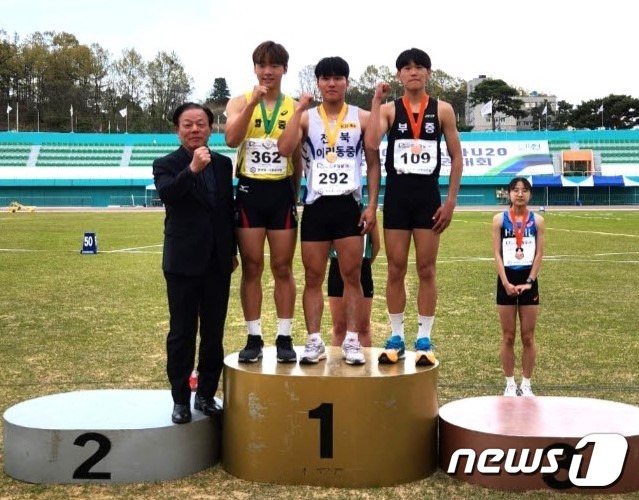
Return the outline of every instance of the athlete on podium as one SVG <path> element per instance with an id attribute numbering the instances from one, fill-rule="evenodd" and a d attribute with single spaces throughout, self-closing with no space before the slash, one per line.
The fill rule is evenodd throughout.
<path id="1" fill-rule="evenodd" d="M 415 344 L 416 365 L 434 365 L 436 361 L 431 341 L 431 334 L 437 302 L 436 265 L 440 236 L 452 220 L 462 173 L 462 152 L 453 109 L 449 103 L 429 96 L 426 91 L 426 85 L 431 75 L 431 59 L 423 50 L 412 48 L 402 52 L 396 60 L 397 76 L 404 89 L 404 95 L 393 101 L 381 104 L 390 94 L 390 84 L 378 83 L 372 102 L 370 132 L 367 136 L 368 146 L 377 149 L 387 133 L 388 145 L 385 166 L 387 172 L 384 205 L 384 237 L 388 268 L 386 295 L 391 334 L 379 359 L 380 363 L 396 363 L 405 356 L 404 318 L 406 303 L 405 277 L 407 269 L 411 238 L 415 246 L 416 264 L 419 286 L 417 297 L 418 327 Z M 451 162 L 447 199 L 442 205 L 438 181 L 441 167 L 441 137 L 443 133 Z"/>
<path id="2" fill-rule="evenodd" d="M 296 292 L 292 266 L 297 239 L 297 199 L 301 174 L 301 163 L 299 149 L 286 155 L 278 153 L 277 142 L 293 112 L 296 101 L 281 92 L 281 81 L 287 70 L 289 55 L 283 46 L 272 41 L 260 43 L 253 53 L 254 71 L 259 82 L 252 91 L 235 97 L 228 102 L 225 135 L 227 145 L 238 148 L 236 169 L 238 178 L 236 197 L 235 221 L 242 269 L 240 292 L 242 307 L 248 333 L 246 346 L 239 352 L 239 361 L 247 363 L 257 362 L 261 358 L 264 343 L 261 320 L 262 296 L 261 282 L 264 266 L 264 253 L 265 239 L 269 242 L 270 266 L 274 281 L 274 298 L 278 327 L 275 340 L 278 362 L 296 362 L 296 357 L 291 334 Z"/>
<path id="3" fill-rule="evenodd" d="M 322 99 L 321 105 L 308 109 L 313 96 L 302 93 L 299 104 L 278 142 L 279 152 L 285 156 L 293 153 L 299 144 L 303 145 L 302 154 L 306 184 L 302 198 L 304 209 L 301 225 L 301 246 L 305 277 L 303 305 L 308 338 L 300 363 L 315 363 L 326 357 L 325 346 L 320 334 L 324 300 L 322 288 L 331 246 L 335 248 L 344 285 L 343 299 L 346 307 L 347 332 L 342 346 L 345 362 L 349 364 L 363 364 L 365 360 L 358 335 L 360 312 L 363 297 L 360 279 L 363 249 L 363 235 L 371 231 L 375 225 L 380 173 L 379 157 L 375 155 L 367 165 L 368 187 L 368 205 L 361 211 L 360 204 L 363 200 L 362 164 L 363 140 L 369 113 L 345 102 L 350 67 L 341 57 L 328 57 L 319 61 L 314 71 Z"/>

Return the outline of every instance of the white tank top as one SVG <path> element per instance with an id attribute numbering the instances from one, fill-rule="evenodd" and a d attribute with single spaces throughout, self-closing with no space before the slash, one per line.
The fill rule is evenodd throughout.
<path id="1" fill-rule="evenodd" d="M 316 107 L 309 110 L 309 123 L 308 136 L 304 144 L 302 152 L 306 185 L 303 197 L 303 204 L 311 204 L 321 196 L 338 196 L 352 193 L 356 201 L 361 201 L 362 195 L 362 154 L 363 140 L 359 117 L 359 107 L 349 105 L 337 137 L 334 149 L 329 148 L 323 121 Z M 335 127 L 335 121 L 329 121 L 331 127 Z"/>

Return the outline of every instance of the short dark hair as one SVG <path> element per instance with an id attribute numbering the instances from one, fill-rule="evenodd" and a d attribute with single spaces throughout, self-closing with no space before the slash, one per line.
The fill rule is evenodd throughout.
<path id="1" fill-rule="evenodd" d="M 176 127 L 179 125 L 179 120 L 181 115 L 186 111 L 190 109 L 199 109 L 205 112 L 209 122 L 209 126 L 212 126 L 214 121 L 214 115 L 210 109 L 202 105 L 192 102 L 188 102 L 181 105 L 174 111 L 172 119 L 173 123 Z"/>
<path id="2" fill-rule="evenodd" d="M 336 76 L 349 78 L 350 69 L 348 63 L 343 58 L 335 56 L 337 57 L 325 57 L 319 61 L 315 68 L 315 75 L 318 80 L 321 77 Z"/>
<path id="3" fill-rule="evenodd" d="M 518 182 L 522 182 L 525 188 L 530 191 L 532 192 L 532 186 L 530 182 L 527 178 L 523 177 L 515 177 L 509 182 L 508 187 L 508 192 L 514 190 Z"/>
<path id="4" fill-rule="evenodd" d="M 422 50 L 417 48 L 412 48 L 402 52 L 398 57 L 396 61 L 396 67 L 399 72 L 403 67 L 410 65 L 411 63 L 419 65 L 424 67 L 429 70 L 431 69 L 431 60 L 428 54 Z"/>
<path id="5" fill-rule="evenodd" d="M 286 49 L 280 44 L 269 40 L 262 43 L 257 46 L 253 53 L 252 58 L 254 65 L 267 63 L 281 65 L 285 67 L 288 65 L 289 55 Z"/>

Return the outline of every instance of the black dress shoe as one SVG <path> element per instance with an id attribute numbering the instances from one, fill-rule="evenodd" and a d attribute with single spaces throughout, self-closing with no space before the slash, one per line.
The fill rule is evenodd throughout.
<path id="1" fill-rule="evenodd" d="M 196 394 L 194 401 L 194 409 L 201 411 L 206 415 L 210 416 L 211 415 L 218 414 L 222 412 L 222 407 L 215 401 L 214 397 L 206 397 Z"/>
<path id="2" fill-rule="evenodd" d="M 172 422 L 178 424 L 182 424 L 190 422 L 192 417 L 191 413 L 190 404 L 174 404 L 172 415 Z"/>

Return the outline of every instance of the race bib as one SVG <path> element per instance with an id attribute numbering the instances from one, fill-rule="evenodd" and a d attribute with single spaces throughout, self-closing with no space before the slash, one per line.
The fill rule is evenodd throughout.
<path id="1" fill-rule="evenodd" d="M 258 139 L 252 138 L 247 140 L 245 149 L 246 171 L 251 177 L 268 176 L 285 176 L 287 167 L 287 158 L 280 155 L 277 148 L 277 141 L 269 138 L 263 139 Z"/>
<path id="2" fill-rule="evenodd" d="M 430 175 L 434 172 L 437 166 L 437 142 L 418 139 L 397 139 L 394 144 L 394 164 L 395 168 L 398 173 L 407 174 Z"/>
<path id="3" fill-rule="evenodd" d="M 504 265 L 505 267 L 524 266 L 532 266 L 535 254 L 536 246 L 536 241 L 535 237 L 524 237 L 522 247 L 517 247 L 516 238 L 504 238 L 502 241 L 502 254 Z"/>
<path id="4" fill-rule="evenodd" d="M 355 178 L 355 161 L 349 159 L 339 158 L 333 163 L 323 159 L 313 161 L 312 166 L 311 188 L 321 196 L 333 196 L 346 194 L 352 192 L 356 189 Z"/>

